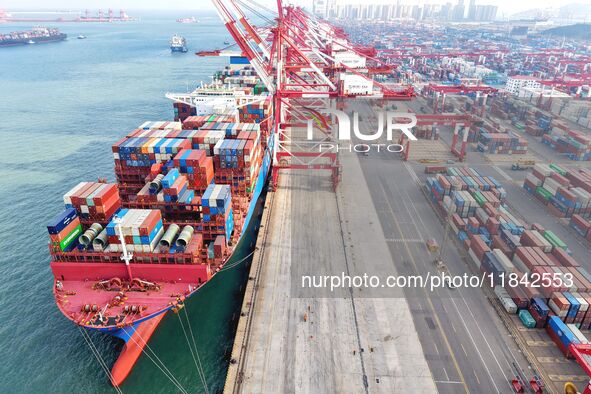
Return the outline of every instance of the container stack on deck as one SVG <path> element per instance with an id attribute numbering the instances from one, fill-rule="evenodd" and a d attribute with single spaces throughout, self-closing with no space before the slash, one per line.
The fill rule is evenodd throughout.
<path id="1" fill-rule="evenodd" d="M 473 168 L 448 168 L 447 174 L 427 178 L 427 187 L 440 214 L 448 218 L 450 226 L 467 251 L 474 269 L 491 275 L 498 280 L 505 276 L 505 288 L 495 287 L 495 293 L 508 314 L 517 312 L 525 326 L 541 328 L 548 327 L 551 317 L 558 317 L 562 325 L 571 324 L 580 329 L 590 329 L 591 322 L 591 274 L 572 257 L 566 244 L 552 232 L 537 224 L 530 225 L 516 218 L 504 203 L 507 196 L 502 187 L 494 178 L 484 177 Z M 544 283 L 541 278 L 560 278 L 562 283 Z M 508 281 L 510 273 L 520 279 L 511 285 Z M 555 339 L 556 321 L 547 330 L 554 331 L 549 335 Z M 567 283 L 570 277 L 573 283 Z"/>
<path id="2" fill-rule="evenodd" d="M 64 196 L 66 210 L 48 225 L 50 236 L 50 247 L 55 259 L 62 260 L 85 258 L 85 254 L 104 253 L 109 256 L 122 250 L 118 228 L 122 230 L 129 250 L 136 253 L 135 260 L 141 260 L 155 254 L 164 260 L 167 253 L 173 255 L 172 261 L 184 263 L 202 262 L 205 257 L 220 262 L 242 230 L 261 166 L 266 142 L 261 133 L 262 126 L 256 122 L 270 118 L 270 99 L 240 107 L 238 116 L 241 122 L 233 115 L 185 116 L 183 122 L 145 122 L 112 146 L 117 184 L 81 182 Z M 89 235 L 90 242 L 82 242 L 82 234 Z M 174 241 L 182 235 L 184 240 L 178 246 Z M 166 239 L 160 246 L 159 239 Z"/>
<path id="3" fill-rule="evenodd" d="M 66 208 L 74 208 L 77 212 L 79 218 L 86 222 L 96 222 L 105 223 L 109 221 L 112 216 L 121 206 L 121 199 L 119 195 L 118 186 L 113 184 L 94 182 L 81 182 L 64 195 L 63 199 Z"/>
<path id="4" fill-rule="evenodd" d="M 540 202 L 546 206 L 550 213 L 558 217 L 570 217 L 577 215 L 584 218 L 588 218 L 591 214 L 591 173 L 589 170 L 567 169 L 554 164 L 536 164 L 533 168 L 531 173 L 527 174 L 523 185 L 524 189 L 535 196 Z"/>

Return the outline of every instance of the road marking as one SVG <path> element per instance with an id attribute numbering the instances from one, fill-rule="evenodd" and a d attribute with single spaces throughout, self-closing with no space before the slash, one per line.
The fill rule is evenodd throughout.
<path id="1" fill-rule="evenodd" d="M 589 381 L 589 376 L 583 375 L 554 375 L 552 374 L 548 377 L 553 381 L 575 381 L 580 382 Z"/>
<path id="2" fill-rule="evenodd" d="M 454 333 L 458 333 L 457 332 L 454 325 L 453 326 L 453 322 L 452 324 L 450 320 L 450 325 L 451 325 L 454 332 Z"/>
<path id="3" fill-rule="evenodd" d="M 479 357 L 486 370 L 489 377 L 498 394 L 500 391 L 497 386 L 483 357 L 481 353 L 479 348 L 478 348 L 469 328 L 468 328 L 463 316 L 453 298 L 451 298 L 452 302 L 455 307 L 467 333 L 471 341 L 474 346 Z M 462 345 L 462 349 L 464 349 L 462 344 L 460 343 Z"/>
<path id="4" fill-rule="evenodd" d="M 435 383 L 440 384 L 463 384 L 463 382 L 459 381 L 451 381 L 447 380 L 445 381 L 437 380 L 439 381 L 434 381 Z"/>
<path id="5" fill-rule="evenodd" d="M 468 357 L 467 353 L 462 343 L 460 343 L 462 349 L 466 357 Z"/>
<path id="6" fill-rule="evenodd" d="M 422 243 L 426 242 L 422 239 L 409 239 L 391 238 L 386 238 L 386 241 L 389 242 L 395 242 L 399 243 L 403 242 L 414 243 Z"/>
<path id="7" fill-rule="evenodd" d="M 510 181 L 512 182 L 513 180 L 507 173 L 497 166 L 492 166 L 505 180 Z"/>
<path id="8" fill-rule="evenodd" d="M 437 322 L 437 325 L 452 359 L 452 361 L 457 371 L 461 381 L 463 382 L 463 387 L 466 393 L 470 393 L 464 377 L 448 339 L 447 335 L 446 335 L 440 320 L 430 297 L 426 290 L 423 288 L 427 301 L 432 311 L 434 312 L 433 315 Z M 383 182 L 379 182 L 381 188 L 383 193 L 386 198 L 387 205 L 389 206 L 390 212 L 393 218 L 393 221 L 401 235 L 404 237 L 402 230 L 394 214 L 392 207 L 388 198 L 388 194 L 385 189 Z M 419 271 L 418 266 L 414 257 L 407 243 L 404 243 L 405 247 L 410 258 L 417 272 Z"/>
<path id="9" fill-rule="evenodd" d="M 482 330 L 478 321 L 474 315 L 471 308 L 470 307 L 466 301 L 460 289 L 461 298 L 473 319 L 473 320 L 477 327 L 479 331 L 491 353 L 498 366 L 504 377 L 508 380 L 507 376 L 505 373 L 490 344 L 488 341 L 486 336 Z M 510 368 L 511 366 L 508 361 L 505 355 L 505 361 Z M 517 360 L 513 361 L 517 362 Z"/>
<path id="10" fill-rule="evenodd" d="M 408 162 L 402 162 L 409 173 L 411 177 L 415 182 L 415 183 L 419 185 L 421 184 L 420 180 Z"/>
<path id="11" fill-rule="evenodd" d="M 475 370 L 473 368 L 473 372 L 476 379 L 479 385 L 481 384 L 481 383 L 477 374 Z"/>
<path id="12" fill-rule="evenodd" d="M 445 367 L 443 367 L 443 370 L 446 377 L 446 380 L 449 381 L 449 379 L 450 379 Z"/>
<path id="13" fill-rule="evenodd" d="M 437 354 L 441 354 L 439 352 L 439 350 L 436 343 L 434 341 L 434 344 L 435 350 Z"/>

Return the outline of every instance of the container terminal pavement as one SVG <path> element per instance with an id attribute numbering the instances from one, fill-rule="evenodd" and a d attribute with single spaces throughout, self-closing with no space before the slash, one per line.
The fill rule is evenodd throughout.
<path id="1" fill-rule="evenodd" d="M 407 301 L 403 298 L 364 298 L 356 295 L 352 298 L 348 289 L 342 289 L 332 296 L 327 289 L 296 289 L 300 284 L 298 276 L 309 274 L 337 273 L 372 268 L 363 266 L 364 254 L 371 255 L 376 263 L 393 266 L 385 241 L 378 235 L 381 231 L 376 212 L 368 209 L 358 212 L 347 208 L 346 225 L 341 230 L 339 209 L 330 180 L 326 175 L 305 171 L 295 171 L 281 175 L 281 185 L 275 196 L 265 253 L 251 331 L 245 356 L 245 367 L 241 390 L 246 393 L 265 392 L 365 392 L 435 392 L 436 388 L 415 329 Z M 371 204 L 371 199 L 367 191 L 351 185 L 343 186 L 358 189 L 354 197 Z M 349 240 L 347 233 L 340 234 L 349 227 L 356 230 L 350 234 L 364 235 L 364 239 Z M 362 245 L 367 246 L 366 250 L 351 250 Z M 316 298 L 315 291 L 326 292 Z"/>
<path id="2" fill-rule="evenodd" d="M 510 392 L 511 361 L 516 361 L 520 368 L 527 368 L 527 364 L 510 337 L 506 343 L 500 333 L 503 327 L 482 292 L 477 297 L 470 294 L 466 305 L 451 298 L 433 301 L 416 288 L 408 292 L 390 288 L 340 288 L 333 291 L 325 288 L 302 288 L 302 275 L 380 275 L 409 275 L 408 265 L 418 263 L 417 259 L 427 260 L 429 255 L 416 254 L 418 244 L 415 229 L 406 230 L 405 223 L 383 217 L 385 208 L 392 214 L 399 208 L 386 205 L 374 196 L 378 174 L 367 174 L 356 153 L 342 153 L 343 179 L 335 195 L 330 176 L 320 171 L 291 171 L 280 174 L 280 188 L 272 195 L 271 209 L 263 219 L 264 233 L 253 265 L 260 263 L 253 300 L 246 295 L 243 307 L 247 328 L 237 336 L 224 392 L 248 393 L 271 392 L 359 393 L 366 392 L 407 393 Z M 415 191 L 424 203 L 422 215 L 434 217 L 414 180 L 403 163 L 395 161 L 387 163 L 389 169 L 396 168 L 405 184 L 400 186 Z M 482 328 L 472 321 L 460 321 L 461 307 L 479 309 L 468 320 L 483 320 L 488 327 Z M 433 266 L 432 261 L 421 261 L 414 274 L 424 275 Z M 433 228 L 443 231 L 439 223 L 432 219 Z M 384 233 L 386 223 L 394 227 Z"/>

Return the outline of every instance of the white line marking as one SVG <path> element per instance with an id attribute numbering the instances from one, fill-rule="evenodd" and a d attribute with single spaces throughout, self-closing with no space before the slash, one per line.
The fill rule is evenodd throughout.
<path id="1" fill-rule="evenodd" d="M 435 383 L 446 384 L 463 384 L 463 382 L 457 381 L 434 381 Z"/>
<path id="2" fill-rule="evenodd" d="M 510 181 L 512 182 L 513 180 L 507 173 L 497 166 L 492 166 L 505 180 Z"/>

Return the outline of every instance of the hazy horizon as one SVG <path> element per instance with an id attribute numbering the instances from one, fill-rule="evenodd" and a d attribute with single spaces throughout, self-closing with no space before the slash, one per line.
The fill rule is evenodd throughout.
<path id="1" fill-rule="evenodd" d="M 0 8 L 9 11 L 63 11 L 68 10 L 75 11 L 87 9 L 94 10 L 111 8 L 115 10 L 123 9 L 127 11 L 214 11 L 213 4 L 207 0 L 194 1 L 186 0 L 172 0 L 165 2 L 153 0 L 128 0 L 120 1 L 115 4 L 97 0 L 78 1 L 74 0 L 54 0 L 49 7 L 46 1 L 32 0 L 8 0 L 1 3 Z M 557 5 L 555 0 L 524 0 L 517 2 L 513 0 L 477 0 L 475 4 L 486 4 L 497 5 L 502 13 L 514 13 L 536 8 L 557 8 L 564 5 L 573 4 L 591 4 L 591 0 L 585 0 L 562 2 Z M 450 2 L 457 5 L 458 0 L 400 0 L 400 4 L 440 4 Z M 363 3 L 384 4 L 393 4 L 399 0 L 346 0 L 337 2 L 345 4 L 359 4 Z M 296 4 L 311 9 L 312 0 L 304 0 L 300 1 L 284 1 L 284 4 Z M 276 5 L 276 0 L 261 0 L 256 3 L 275 9 Z M 464 0 L 464 5 L 468 6 L 470 0 Z"/>

